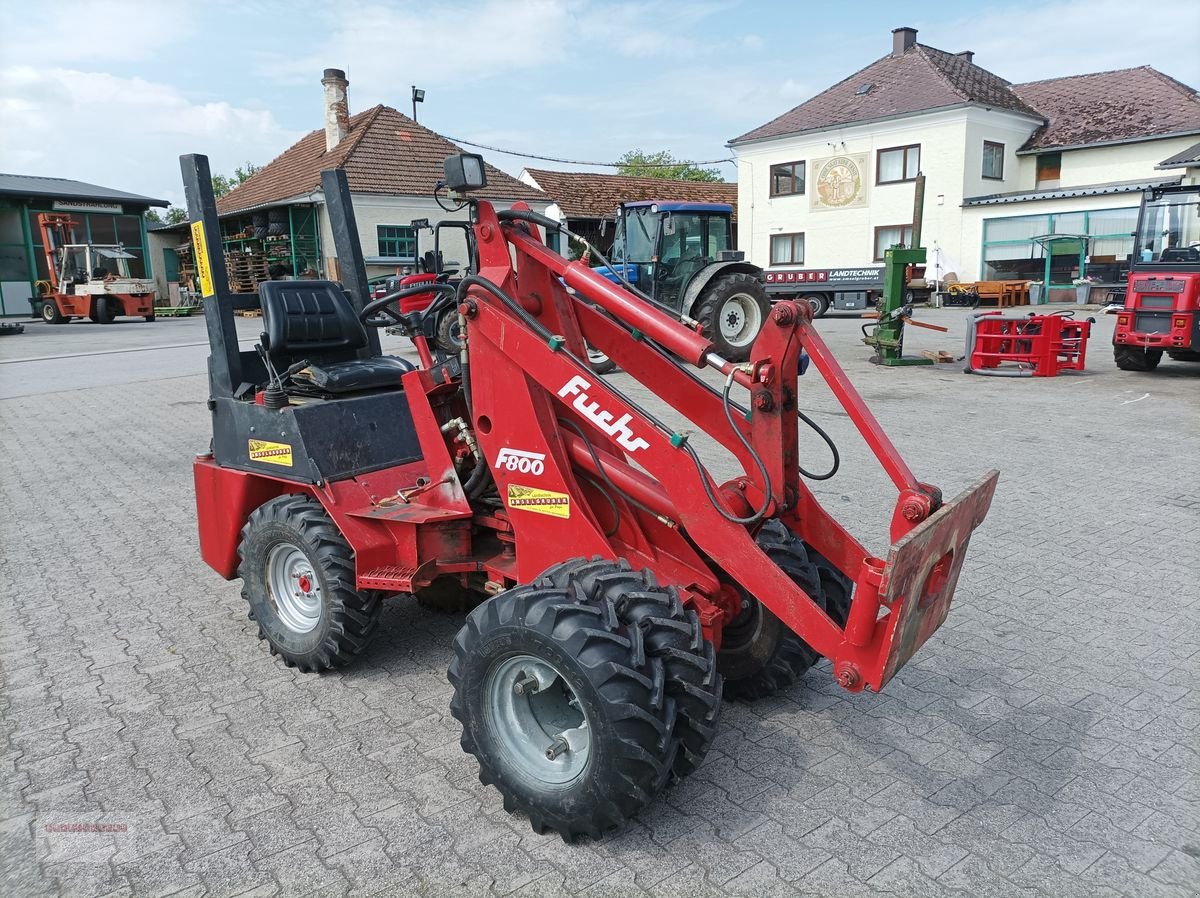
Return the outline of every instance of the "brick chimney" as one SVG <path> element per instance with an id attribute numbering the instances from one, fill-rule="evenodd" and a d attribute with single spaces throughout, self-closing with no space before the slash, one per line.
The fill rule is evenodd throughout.
<path id="1" fill-rule="evenodd" d="M 347 95 L 348 81 L 343 70 L 330 68 L 324 70 L 322 81 L 324 90 L 326 152 L 333 150 L 349 131 L 349 116 Z"/>
<path id="2" fill-rule="evenodd" d="M 917 29 L 905 26 L 893 30 L 893 39 L 892 56 L 896 57 L 901 56 L 916 44 Z"/>
<path id="3" fill-rule="evenodd" d="M 969 51 L 961 51 L 955 54 L 969 63 L 973 63 L 974 51 L 967 50 Z"/>

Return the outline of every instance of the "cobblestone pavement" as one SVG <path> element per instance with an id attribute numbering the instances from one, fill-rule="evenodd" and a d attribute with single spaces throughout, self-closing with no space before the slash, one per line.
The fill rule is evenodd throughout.
<path id="1" fill-rule="evenodd" d="M 1200 369 L 1166 362 L 1154 376 L 1117 372 L 1106 347 L 1112 321 L 1100 322 L 1089 375 L 1043 381 L 972 378 L 950 367 L 884 371 L 866 364 L 855 320 L 821 324 L 848 370 L 918 474 L 954 494 L 992 466 L 1004 471 L 991 514 L 975 538 L 948 622 L 880 696 L 844 694 L 822 666 L 789 693 L 750 705 L 728 705 L 708 762 L 615 837 L 571 847 L 506 814 L 459 745 L 445 673 L 459 617 L 431 615 L 402 600 L 389 605 L 378 639 L 356 665 L 339 673 L 306 677 L 282 666 L 255 637 L 236 584 L 222 582 L 197 556 L 189 466 L 209 437 L 202 377 L 138 378 L 139 354 L 121 356 L 133 382 L 0 400 L 0 891 L 1 895 L 632 895 L 1183 896 L 1200 884 L 1200 611 L 1200 432 Z M 853 530 L 884 534 L 891 492 L 849 434 L 845 417 L 812 376 L 804 380 L 804 404 L 847 450 L 841 476 L 821 486 L 820 496 Z M 929 313 L 954 328 L 950 337 L 919 336 L 928 346 L 958 346 L 962 315 Z M 814 469 L 824 457 L 817 441 L 803 438 Z M 100 328 L 73 324 L 94 350 Z M 23 377 L 20 365 L 7 365 L 0 378 Z"/>

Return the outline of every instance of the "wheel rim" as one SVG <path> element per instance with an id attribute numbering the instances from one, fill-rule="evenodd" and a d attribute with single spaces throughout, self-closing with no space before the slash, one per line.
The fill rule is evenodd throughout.
<path id="1" fill-rule="evenodd" d="M 509 764 L 524 777 L 546 786 L 565 787 L 583 774 L 589 761 L 591 742 L 588 720 L 575 693 L 557 668 L 531 655 L 516 655 L 499 662 L 488 675 L 485 685 L 485 705 L 491 729 Z"/>
<path id="2" fill-rule="evenodd" d="M 289 543 L 282 543 L 271 549 L 267 561 L 267 579 L 272 601 L 282 622 L 290 629 L 298 633 L 309 633 L 320 623 L 322 606 L 322 590 L 311 563 L 301 549 Z"/>
<path id="3" fill-rule="evenodd" d="M 761 311 L 756 300 L 747 293 L 738 293 L 728 298 L 722 306 L 719 316 L 720 333 L 724 340 L 732 346 L 740 347 L 752 343 L 761 326 Z"/>
<path id="4" fill-rule="evenodd" d="M 42 316 L 45 321 L 52 321 L 54 318 L 54 312 L 50 302 L 43 302 L 42 311 Z"/>
<path id="5" fill-rule="evenodd" d="M 823 306 L 824 302 L 822 298 L 814 296 L 806 297 L 806 300 L 814 315 L 819 315 L 823 310 Z"/>

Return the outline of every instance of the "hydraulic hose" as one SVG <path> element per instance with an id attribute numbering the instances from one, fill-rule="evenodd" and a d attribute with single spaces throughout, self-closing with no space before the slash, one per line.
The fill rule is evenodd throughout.
<path id="1" fill-rule="evenodd" d="M 803 412 L 797 409 L 797 416 L 806 424 L 826 443 L 832 454 L 832 462 L 829 471 L 819 475 L 811 473 L 801 466 L 799 470 L 802 475 L 811 480 L 820 481 L 831 479 L 838 471 L 840 467 L 840 454 L 832 438 L 814 421 Z"/>

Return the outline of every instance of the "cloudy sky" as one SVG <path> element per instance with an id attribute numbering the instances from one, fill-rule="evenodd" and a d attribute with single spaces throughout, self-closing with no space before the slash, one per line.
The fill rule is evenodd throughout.
<path id="1" fill-rule="evenodd" d="M 383 102 L 407 113 L 412 83 L 428 91 L 418 119 L 442 134 L 527 152 L 604 162 L 635 146 L 705 161 L 729 156 L 726 141 L 774 117 L 890 51 L 891 29 L 904 24 L 919 28 L 919 41 L 948 51 L 975 50 L 975 62 L 1014 82 L 1149 64 L 1193 86 L 1200 86 L 1200 4 L 1193 0 L 1158 0 L 1138 15 L 1127 0 L 1007 0 L 1003 3 L 931 0 L 902 13 L 894 0 L 847 3 L 734 0 L 610 3 L 603 0 L 310 0 L 174 3 L 167 0 L 0 0 L 0 171 L 73 178 L 180 202 L 177 156 L 186 152 L 206 152 L 219 172 L 244 162 L 267 163 L 306 131 L 322 126 L 321 71 L 332 66 L 348 71 L 352 112 Z M 516 174 L 524 160 L 487 152 L 488 160 Z M 735 179 L 734 166 L 722 164 L 726 179 Z"/>

